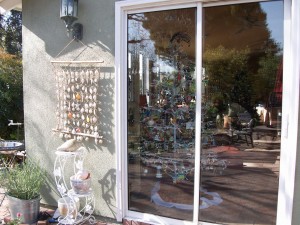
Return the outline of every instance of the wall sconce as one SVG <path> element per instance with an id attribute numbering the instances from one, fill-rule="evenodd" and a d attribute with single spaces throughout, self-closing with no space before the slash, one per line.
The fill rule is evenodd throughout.
<path id="1" fill-rule="evenodd" d="M 79 18 L 77 17 L 78 13 L 78 0 L 60 0 L 60 18 L 65 22 L 68 34 L 69 37 L 71 34 L 71 37 L 76 39 L 77 40 L 81 40 L 82 38 L 83 29 L 82 24 L 78 23 L 72 24 Z"/>

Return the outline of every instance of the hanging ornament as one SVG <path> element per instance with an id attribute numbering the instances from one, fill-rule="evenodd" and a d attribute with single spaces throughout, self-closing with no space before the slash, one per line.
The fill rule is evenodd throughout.
<path id="1" fill-rule="evenodd" d="M 97 117 L 95 115 L 92 119 L 92 122 L 95 123 L 97 122 Z"/>
<path id="2" fill-rule="evenodd" d="M 76 95 L 76 100 L 79 100 L 77 101 L 81 100 L 81 96 L 78 92 Z"/>
<path id="3" fill-rule="evenodd" d="M 71 119 L 73 118 L 73 115 L 70 111 L 68 114 L 68 118 Z"/>
<path id="4" fill-rule="evenodd" d="M 64 136 L 63 132 L 62 134 L 61 132 L 59 135 L 59 138 L 63 138 Z"/>
<path id="5" fill-rule="evenodd" d="M 94 82 L 97 83 L 100 76 L 99 72 L 97 69 L 95 72 L 95 77 Z"/>

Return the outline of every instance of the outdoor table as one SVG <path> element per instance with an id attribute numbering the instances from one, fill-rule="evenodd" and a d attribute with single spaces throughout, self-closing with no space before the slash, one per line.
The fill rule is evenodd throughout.
<path id="1" fill-rule="evenodd" d="M 24 158 L 26 155 L 25 150 L 25 146 L 23 142 L 23 141 L 6 140 L 4 141 L 0 141 L 0 167 L 3 167 L 1 168 L 8 166 L 8 167 L 13 166 L 16 160 L 17 159 L 21 157 L 22 158 Z M 18 145 L 15 144 L 18 143 Z"/>

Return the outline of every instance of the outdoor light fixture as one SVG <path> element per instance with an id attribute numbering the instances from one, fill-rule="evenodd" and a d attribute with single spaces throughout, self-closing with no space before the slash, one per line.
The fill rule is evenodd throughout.
<path id="1" fill-rule="evenodd" d="M 76 39 L 77 40 L 81 40 L 82 38 L 82 24 L 77 23 L 73 24 L 78 18 L 78 0 L 60 0 L 60 18 L 65 22 L 68 33 L 68 35 L 71 35 L 71 37 Z"/>

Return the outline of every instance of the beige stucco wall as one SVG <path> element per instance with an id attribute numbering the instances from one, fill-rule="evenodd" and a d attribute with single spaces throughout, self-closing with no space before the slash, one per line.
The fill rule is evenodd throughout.
<path id="1" fill-rule="evenodd" d="M 300 167 L 299 163 L 296 163 L 296 168 L 295 181 L 293 205 L 292 222 L 293 220 L 292 225 L 299 225 L 300 223 L 300 190 Z M 300 162 L 300 153 L 299 155 L 300 147 L 300 133 L 298 130 L 297 135 L 298 139 L 297 148 L 298 152 L 297 150 L 296 162 Z M 300 108 L 298 111 L 298 118 L 300 118 Z M 298 120 L 298 129 L 300 126 L 300 120 Z"/>
<path id="2" fill-rule="evenodd" d="M 101 0 L 93 1 L 79 1 L 79 22 L 83 24 L 84 30 L 83 44 L 78 42 L 73 42 L 61 53 L 59 58 L 54 57 L 72 40 L 67 37 L 64 23 L 59 17 L 59 0 L 24 0 L 23 5 L 23 44 L 24 82 L 24 99 L 26 146 L 29 157 L 39 160 L 48 172 L 48 178 L 42 194 L 42 202 L 55 206 L 59 197 L 54 180 L 53 172 L 56 155 L 54 150 L 64 142 L 52 129 L 56 127 L 57 122 L 55 114 L 56 104 L 56 94 L 55 77 L 53 71 L 52 60 L 74 60 L 78 56 L 77 60 L 105 60 L 101 67 L 101 80 L 99 89 L 100 93 L 99 105 L 101 109 L 99 125 L 104 137 L 104 143 L 95 145 L 93 140 L 83 143 L 88 151 L 84 164 L 85 168 L 91 171 L 93 192 L 96 200 L 95 207 L 95 214 L 115 218 L 116 195 L 115 191 L 116 181 L 115 173 L 116 155 L 114 140 L 114 36 L 114 1 Z"/>

